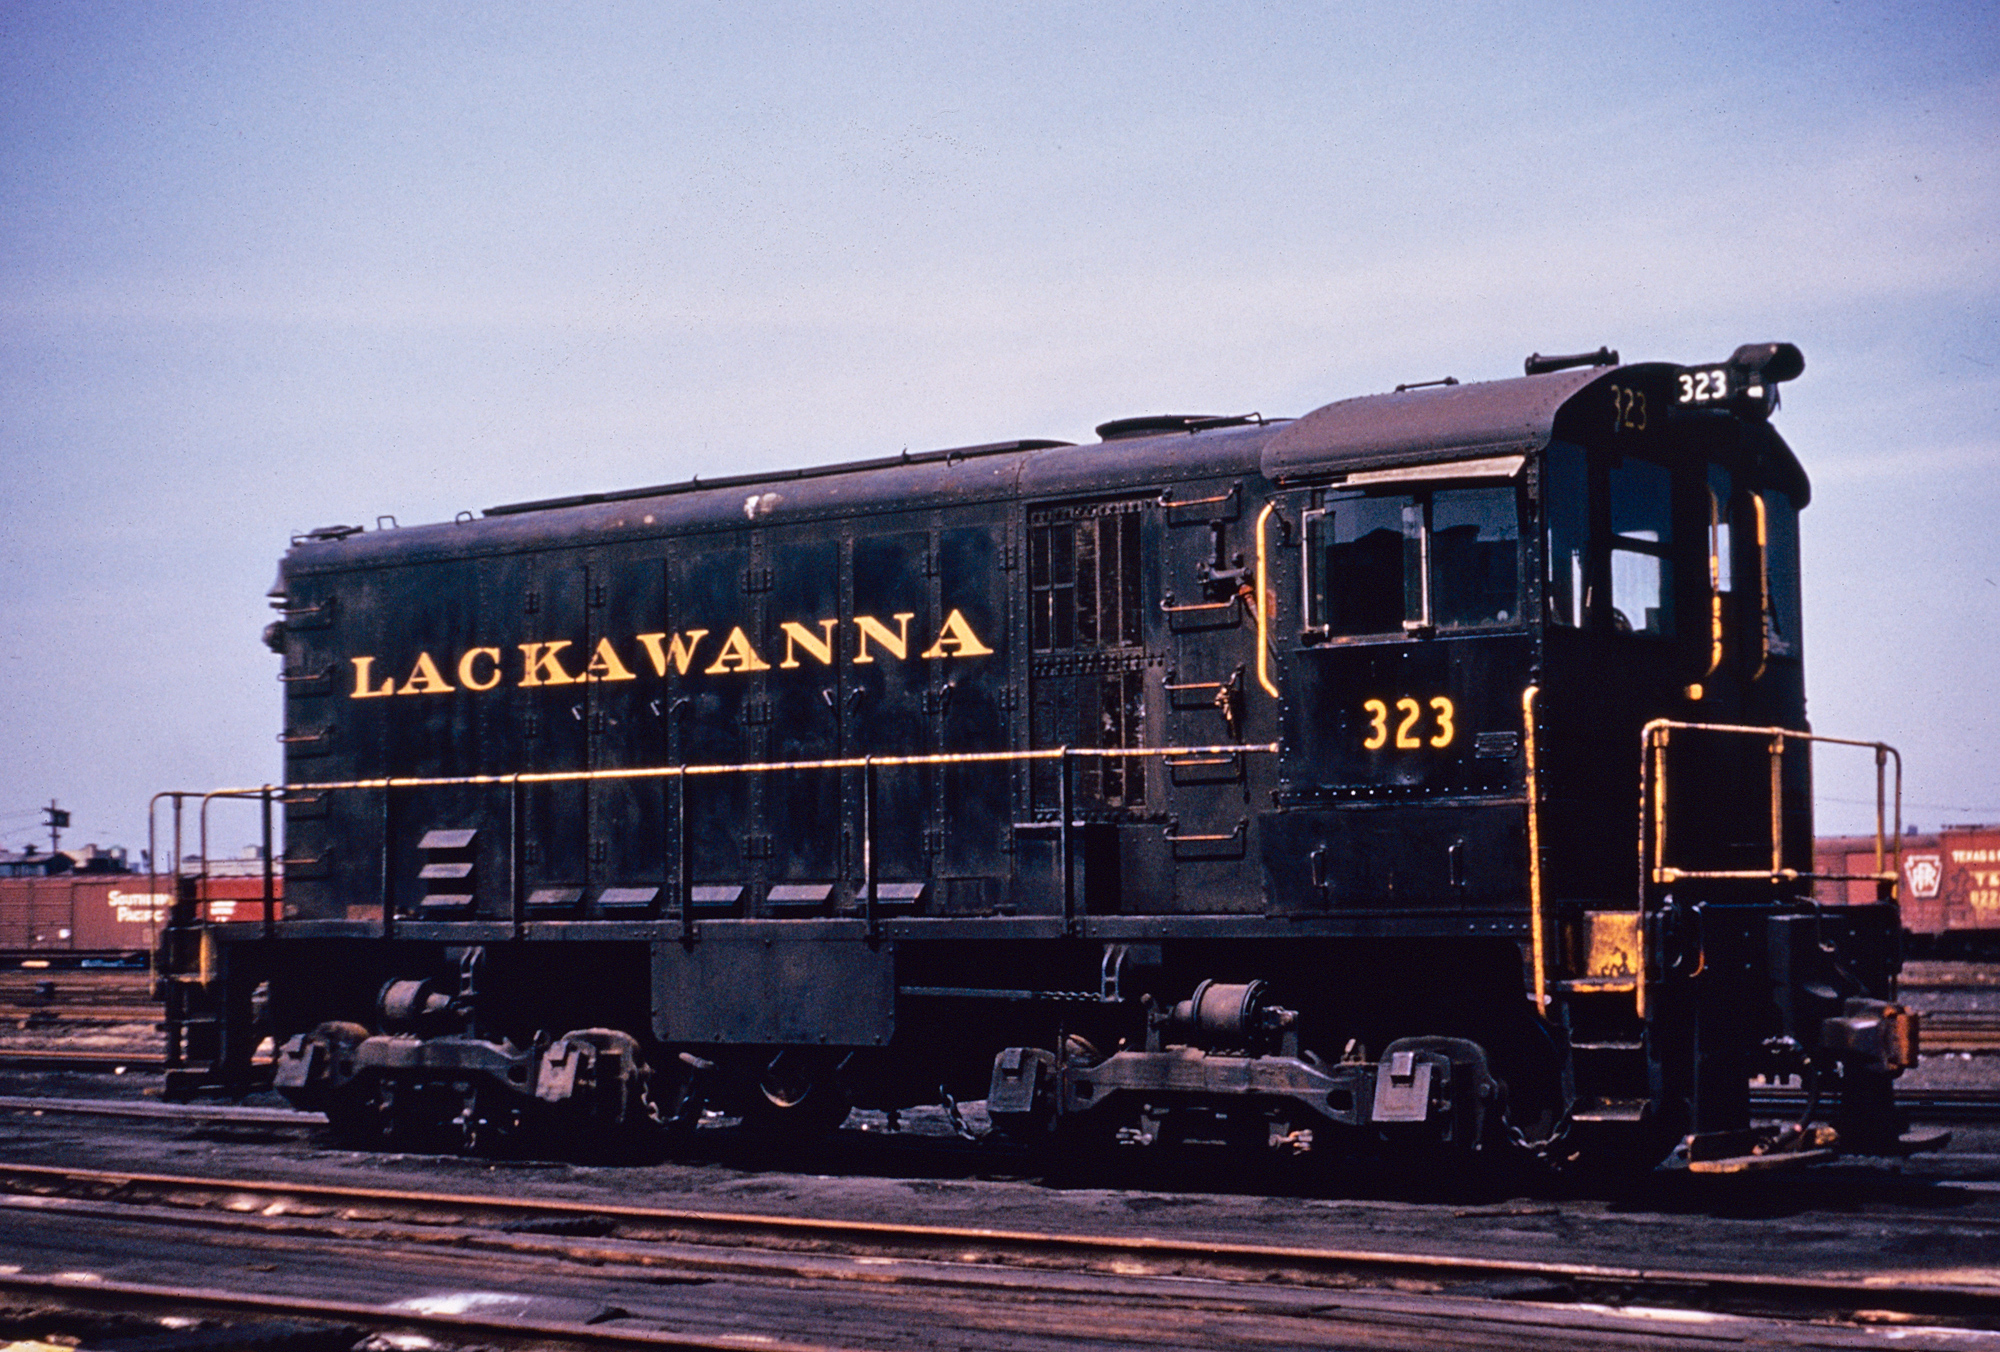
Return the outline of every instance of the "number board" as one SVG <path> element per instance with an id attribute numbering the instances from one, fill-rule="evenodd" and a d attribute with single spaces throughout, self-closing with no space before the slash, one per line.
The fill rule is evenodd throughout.
<path id="1" fill-rule="evenodd" d="M 1674 378 L 1674 396 L 1676 404 L 1683 407 L 1701 407 L 1723 404 L 1739 393 L 1762 394 L 1761 387 L 1745 391 L 1740 382 L 1740 374 L 1724 364 L 1681 368 Z"/>

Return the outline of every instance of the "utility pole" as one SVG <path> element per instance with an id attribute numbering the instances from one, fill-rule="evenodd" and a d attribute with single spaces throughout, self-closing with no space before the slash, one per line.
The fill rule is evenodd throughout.
<path id="1" fill-rule="evenodd" d="M 51 855 L 57 854 L 59 847 L 59 837 L 60 829 L 70 826 L 70 813 L 59 808 L 56 799 L 52 798 L 49 806 L 45 809 L 51 840 Z"/>

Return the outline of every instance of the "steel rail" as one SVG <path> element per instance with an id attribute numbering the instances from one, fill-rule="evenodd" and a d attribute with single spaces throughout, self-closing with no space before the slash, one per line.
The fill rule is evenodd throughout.
<path id="1" fill-rule="evenodd" d="M 13 1021 L 26 1019 L 61 1026 L 126 1024 L 140 1022 L 149 1023 L 158 1022 L 162 1016 L 162 1007 L 157 1001 L 141 1005 L 86 1004 L 31 1004 L 9 1001 L 0 1003 L 0 1020 Z"/>
<path id="2" fill-rule="evenodd" d="M 115 1117 L 153 1120 L 249 1122 L 316 1129 L 325 1125 L 322 1115 L 298 1109 L 237 1104 L 183 1104 L 162 1102 L 155 1099 L 79 1098 L 0 1095 L 0 1112 L 28 1112 L 39 1116 L 56 1115 Z M 122 1064 L 131 1064 L 118 1058 L 104 1058 Z"/>
<path id="3" fill-rule="evenodd" d="M 485 1317 L 474 1314 L 444 1314 L 355 1302 L 225 1291 L 213 1288 L 163 1286 L 60 1275 L 39 1277 L 0 1272 L 0 1292 L 107 1313 L 127 1313 L 137 1308 L 177 1315 L 198 1313 L 308 1319 L 381 1331 L 419 1330 L 442 1335 L 477 1335 L 513 1346 L 658 1347 L 742 1352 L 840 1352 L 833 1345 L 804 1343 L 756 1335 L 734 1334 L 703 1335 L 569 1322 Z"/>
<path id="4" fill-rule="evenodd" d="M 1930 1089 L 1897 1093 L 1895 1100 L 1896 1108 L 1920 1122 L 1955 1121 L 2000 1122 L 2000 1090 L 1974 1089 Z M 1752 1112 L 1793 1118 L 1810 1099 L 1805 1089 L 1786 1087 L 1753 1087 L 1749 1093 Z M 1824 1113 L 1837 1110 L 1840 1100 L 1838 1092 L 1822 1093 L 1817 1102 Z"/>
<path id="5" fill-rule="evenodd" d="M 23 1195 L 72 1195 L 94 1201 L 144 1202 L 149 1196 L 179 1200 L 210 1194 L 208 1203 L 241 1215 L 260 1199 L 293 1207 L 357 1208 L 402 1209 L 402 1219 L 435 1211 L 457 1226 L 590 1221 L 616 1223 L 621 1239 L 794 1248 L 803 1244 L 839 1251 L 947 1261 L 967 1265 L 1034 1266 L 1135 1275 L 1135 1263 L 1157 1268 L 1151 1275 L 1215 1275 L 1260 1281 L 1344 1278 L 1551 1282 L 1587 1294 L 1644 1292 L 1711 1306 L 1720 1299 L 1768 1310 L 1848 1311 L 1864 1300 L 1868 1307 L 1918 1315 L 2000 1318 L 2000 1288 L 1963 1283 L 1874 1280 L 1855 1274 L 1822 1277 L 1275 1245 L 1138 1235 L 1034 1232 L 859 1220 L 795 1217 L 312 1184 L 255 1181 L 0 1163 L 0 1188 Z M 311 1220 L 294 1211 L 289 1221 Z"/>
<path id="6" fill-rule="evenodd" d="M 87 1051 L 0 1046 L 0 1068 L 15 1070 L 71 1070 L 120 1073 L 130 1070 L 163 1071 L 167 1064 L 164 1055 L 156 1050 L 122 1055 L 114 1052 L 96 1049 Z M 0 1099 L 0 1106 L 7 1101 Z"/>

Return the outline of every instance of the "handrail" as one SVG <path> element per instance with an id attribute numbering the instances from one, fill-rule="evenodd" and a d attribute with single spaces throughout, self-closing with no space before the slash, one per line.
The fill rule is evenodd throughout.
<path id="1" fill-rule="evenodd" d="M 1255 528 L 1256 569 L 1257 675 L 1260 687 L 1272 698 L 1280 698 L 1280 692 L 1270 674 L 1270 631 L 1275 599 L 1268 572 L 1267 523 L 1277 507 L 1275 502 L 1267 502 L 1259 514 Z"/>
<path id="2" fill-rule="evenodd" d="M 1545 923 L 1539 823 L 1540 805 L 1537 759 L 1535 707 L 1540 687 L 1530 685 L 1523 691 L 1522 704 L 1524 725 L 1525 793 L 1527 805 L 1528 871 L 1530 911 L 1530 932 L 1535 1002 L 1538 1015 L 1546 1019 L 1548 1008 Z"/>
<path id="3" fill-rule="evenodd" d="M 1642 728 L 1640 868 L 1640 909 L 1644 912 L 1647 888 L 1683 880 L 1749 880 L 1776 883 L 1808 880 L 1831 881 L 1875 881 L 1897 886 L 1900 878 L 1902 778 L 1901 753 L 1886 743 L 1829 736 L 1778 727 L 1700 723 L 1657 718 Z M 1678 730 L 1767 738 L 1770 742 L 1771 866 L 1769 870 L 1686 870 L 1666 865 L 1667 777 L 1666 755 L 1671 733 Z M 1788 742 L 1820 743 L 1868 749 L 1875 753 L 1877 773 L 1876 873 L 1857 875 L 1785 868 L 1781 794 L 1782 756 Z M 1892 819 L 1887 815 L 1889 799 L 1883 773 L 1892 757 L 1895 767 Z M 1893 868 L 1881 868 L 1888 859 L 1894 859 Z"/>
<path id="4" fill-rule="evenodd" d="M 214 790 L 202 795 L 198 815 L 198 825 L 201 854 L 200 888 L 203 900 L 207 901 L 210 859 L 208 836 L 208 808 L 215 799 L 252 799 L 261 801 L 262 851 L 262 917 L 267 936 L 271 933 L 276 918 L 275 871 L 273 852 L 272 794 L 278 790 L 267 783 L 254 789 L 236 789 Z"/>
<path id="5" fill-rule="evenodd" d="M 1234 608 L 1240 604 L 1240 595 L 1233 594 L 1222 601 L 1170 604 L 1168 599 L 1163 599 L 1160 606 L 1161 611 L 1168 614 L 1214 611 Z"/>
<path id="6" fill-rule="evenodd" d="M 1056 761 L 1064 757 L 1143 758 L 1190 755 L 1278 754 L 1279 742 L 1158 747 L 1046 748 L 1015 751 L 945 753 L 909 756 L 855 756 L 808 760 L 669 765 L 581 771 L 520 772 L 455 776 L 388 776 L 340 781 L 315 781 L 215 790 L 208 796 L 255 796 L 267 788 L 282 793 L 407 788 L 584 782 L 627 779 L 674 779 L 719 775 L 843 769 L 887 768 Z"/>
<path id="7" fill-rule="evenodd" d="M 1761 679 L 1768 668 L 1771 649 L 1771 597 L 1767 508 L 1762 493 L 1752 492 L 1750 498 L 1754 508 L 1756 545 L 1759 571 L 1758 606 L 1759 657 L 1757 667 L 1751 678 L 1753 682 Z"/>
<path id="8" fill-rule="evenodd" d="M 1163 491 L 1158 500 L 1160 506 L 1169 509 L 1212 505 L 1230 501 L 1237 497 L 1241 487 L 1240 482 L 1222 494 L 1198 499 L 1175 500 L 1170 497 L 1171 489 Z"/>
<path id="9" fill-rule="evenodd" d="M 695 777 L 825 770 L 861 770 L 864 776 L 862 862 L 864 911 L 872 942 L 879 941 L 881 929 L 878 859 L 874 839 L 879 819 L 875 778 L 880 769 L 1060 761 L 1060 772 L 1059 845 L 1065 928 L 1074 931 L 1077 920 L 1072 762 L 1079 758 L 1233 757 L 1249 753 L 1277 754 L 1281 746 L 1276 742 L 1155 747 L 1058 748 L 917 755 L 867 755 L 808 760 L 666 765 L 614 769 L 441 776 L 382 777 L 217 789 L 206 793 L 170 791 L 156 795 L 149 807 L 149 856 L 157 870 L 156 808 L 159 798 L 172 798 L 175 808 L 174 843 L 176 875 L 180 869 L 181 805 L 185 798 L 200 798 L 204 865 L 206 869 L 207 804 L 218 798 L 261 799 L 265 806 L 266 933 L 275 919 L 270 803 L 300 795 L 315 800 L 335 791 L 381 791 L 383 795 L 383 923 L 385 936 L 395 925 L 388 884 L 391 790 L 471 786 L 505 786 L 509 792 L 508 886 L 515 929 L 523 926 L 520 788 L 524 785 L 632 780 L 678 781 L 684 786 Z M 677 909 L 684 943 L 694 942 L 692 842 L 684 796 L 679 808 Z"/>

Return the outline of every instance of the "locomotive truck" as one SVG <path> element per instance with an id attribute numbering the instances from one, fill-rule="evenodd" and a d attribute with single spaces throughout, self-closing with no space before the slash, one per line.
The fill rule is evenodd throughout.
<path id="1" fill-rule="evenodd" d="M 282 817 L 284 896 L 236 923 L 178 922 L 166 936 L 178 1095 L 270 1083 L 354 1140 L 469 1150 L 552 1123 L 573 1137 L 684 1129 L 710 1108 L 779 1138 L 827 1131 L 851 1109 L 984 1099 L 999 1130 L 1064 1154 L 1121 1142 L 1469 1154 L 1504 1149 L 1730 1170 L 1897 1143 L 1892 1079 L 1916 1058 L 1917 1018 L 1900 1005 L 1894 859 L 1865 870 L 1862 905 L 1816 903 L 1811 797 L 1796 528 L 1809 480 L 1769 420 L 1800 351 L 1771 342 L 1704 365 L 1621 364 L 1614 352 L 1529 360 L 1521 378 L 1409 385 L 1293 418 L 1159 415 L 1104 423 L 1094 444 L 1028 440 L 510 505 L 420 528 L 325 527 L 294 539 L 271 594 L 284 709 L 285 783 L 242 791 Z M 1756 1127 L 1748 1087 L 1755 1077 L 1799 1077 L 1839 1120 Z"/>

